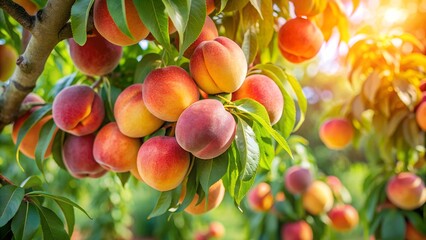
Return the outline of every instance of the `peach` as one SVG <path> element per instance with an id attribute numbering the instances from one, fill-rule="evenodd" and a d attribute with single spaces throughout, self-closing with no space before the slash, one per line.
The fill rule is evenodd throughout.
<path id="1" fill-rule="evenodd" d="M 266 76 L 258 74 L 256 74 L 247 77 L 240 88 L 232 94 L 232 101 L 233 101 L 245 98 L 249 98 L 255 100 L 264 106 L 268 113 L 270 121 L 272 125 L 278 122 L 281 117 L 283 112 L 284 102 L 282 94 L 278 86 L 273 80 Z"/>
<path id="2" fill-rule="evenodd" d="M 284 223 L 281 228 L 281 239 L 284 240 L 312 240 L 313 238 L 313 234 L 312 229 L 309 224 L 302 220 L 300 220 L 300 221 L 288 223 Z"/>
<path id="3" fill-rule="evenodd" d="M 331 226 L 337 231 L 346 232 L 344 231 L 349 231 L 355 228 L 357 225 L 359 221 L 359 216 L 357 211 L 353 206 L 349 205 L 340 205 L 332 208 L 328 213 L 328 217 L 330 218 L 331 222 Z"/>
<path id="4" fill-rule="evenodd" d="M 423 234 L 416 229 L 414 227 L 412 224 L 407 222 L 406 227 L 405 239 L 410 240 L 424 240 L 426 239 L 426 235 L 424 234 Z"/>
<path id="5" fill-rule="evenodd" d="M 303 206 L 309 213 L 313 215 L 317 215 L 321 213 L 326 212 L 331 209 L 332 205 L 333 205 L 334 201 L 333 195 L 331 190 L 326 183 L 317 180 L 312 183 L 303 194 L 302 197 Z"/>
<path id="6" fill-rule="evenodd" d="M 176 122 L 180 115 L 186 108 L 199 99 L 199 92 L 195 83 L 187 72 L 183 69 L 177 66 L 168 66 L 168 67 L 157 69 L 150 72 L 147 76 L 144 82 L 144 86 L 142 92 L 143 100 L 147 109 L 156 117 L 165 121 Z"/>
<path id="7" fill-rule="evenodd" d="M 211 222 L 209 225 L 209 236 L 212 237 L 217 238 L 221 238 L 223 237 L 225 233 L 225 229 L 222 223 L 218 222 Z"/>
<path id="8" fill-rule="evenodd" d="M 310 185 L 312 182 L 312 175 L 309 169 L 298 166 L 292 166 L 286 171 L 285 178 L 285 186 L 288 191 L 293 194 L 300 194 L 304 192 Z"/>
<path id="9" fill-rule="evenodd" d="M 386 189 L 386 193 L 388 198 L 393 204 L 402 209 L 407 210 L 412 210 L 417 208 L 421 206 L 425 203 L 426 199 L 426 194 L 425 185 L 421 178 L 414 174 L 409 172 L 403 172 L 396 175 L 389 179 L 387 185 Z"/>
<path id="10" fill-rule="evenodd" d="M 32 127 L 29 130 L 22 140 L 19 149 L 24 155 L 30 158 L 35 159 L 35 152 L 37 144 L 39 140 L 39 136 L 42 128 L 48 121 L 52 119 L 52 115 L 47 115 Z M 19 132 L 22 126 L 25 122 L 30 116 L 35 111 L 41 107 L 37 106 L 30 109 L 28 112 L 21 116 L 14 122 L 12 130 L 12 141 L 16 144 Z M 38 103 L 45 103 L 43 99 L 39 96 L 33 93 L 29 93 L 25 98 L 21 104 Z M 54 136 L 51 141 L 45 154 L 45 158 L 50 157 Z"/>
<path id="11" fill-rule="evenodd" d="M 126 172 L 131 170 L 136 167 L 136 162 L 138 153 L 141 143 L 139 139 L 126 136 L 120 132 L 118 127 L 115 122 L 110 122 L 101 128 L 97 134 L 94 143 L 93 150 L 93 154 L 96 162 L 106 169 L 111 171 L 118 172 Z"/>
<path id="12" fill-rule="evenodd" d="M 139 173 L 138 169 L 137 168 L 137 164 L 136 167 L 130 170 L 131 175 L 132 175 L 138 180 L 142 182 L 143 182 L 143 180 Z"/>
<path id="13" fill-rule="evenodd" d="M 198 86 L 205 92 L 209 94 L 215 94 L 224 92 L 231 93 L 239 89 L 242 84 L 243 83 L 247 73 L 247 61 L 241 48 L 234 42 L 230 39 L 225 37 L 218 37 L 213 40 L 203 42 L 198 45 L 191 57 L 190 62 L 190 71 Z"/>
<path id="14" fill-rule="evenodd" d="M 203 99 L 189 106 L 181 115 L 178 120 L 176 125 L 175 134 L 177 141 L 181 147 L 195 156 L 201 159 L 211 159 L 220 155 L 226 151 L 232 143 L 235 137 L 236 131 L 236 124 L 232 115 L 226 111 L 222 103 L 217 100 L 211 99 Z"/>
<path id="15" fill-rule="evenodd" d="M 87 38 L 86 43 L 82 46 L 78 45 L 73 39 L 69 39 L 69 49 L 71 58 L 76 67 L 83 73 L 90 76 L 101 76 L 111 72 L 118 66 L 120 60 L 122 55 L 122 47 L 113 44 L 108 41 L 98 34 L 97 36 Z"/>
<path id="16" fill-rule="evenodd" d="M 64 163 L 68 171 L 73 177 L 78 178 L 89 177 L 93 178 L 97 178 L 103 176 L 107 171 L 98 164 L 95 160 L 93 154 L 93 148 L 95 137 L 94 133 L 83 136 L 78 136 L 68 135 L 63 145 L 62 151 L 62 155 Z"/>
<path id="17" fill-rule="evenodd" d="M 327 184 L 331 189 L 334 195 L 337 195 L 342 191 L 343 185 L 339 179 L 335 176 L 327 176 L 326 178 L 326 182 Z"/>
<path id="18" fill-rule="evenodd" d="M 417 109 L 416 112 L 416 121 L 420 128 L 424 131 L 426 131 L 426 102 L 423 102 L 419 104 Z"/>
<path id="19" fill-rule="evenodd" d="M 317 55 L 324 41 L 324 38 L 319 28 L 313 23 L 310 20 L 298 17 L 288 20 L 285 24 L 280 27 L 278 34 L 278 46 L 281 53 L 287 60 L 293 63 L 300 63 L 310 59 Z"/>
<path id="20" fill-rule="evenodd" d="M 118 27 L 115 23 L 108 10 L 107 4 L 107 0 L 96 0 L 94 5 L 93 12 L 94 25 L 98 32 L 106 39 L 110 42 L 116 45 L 123 46 L 127 46 L 132 45 L 137 43 L 143 39 L 149 34 L 148 30 L 141 20 L 139 16 L 136 8 L 132 0 L 124 0 L 125 6 L 126 18 L 127 22 L 132 38 L 123 33 Z"/>
<path id="21" fill-rule="evenodd" d="M 159 191 L 169 191 L 179 186 L 188 172 L 190 163 L 190 154 L 181 148 L 174 137 L 162 136 L 156 136 L 146 141 L 141 147 L 138 152 L 137 159 L 137 165 L 138 171 L 144 182 L 151 187 Z"/>
<path id="22" fill-rule="evenodd" d="M 38 6 L 31 0 L 12 0 L 16 3 L 23 7 L 28 14 L 31 15 L 36 15 L 36 14 L 38 11 Z"/>
<path id="23" fill-rule="evenodd" d="M 190 58 L 198 45 L 200 45 L 201 42 L 205 41 L 212 40 L 218 37 L 218 31 L 215 24 L 212 19 L 208 16 L 207 16 L 199 36 L 198 37 L 185 51 L 184 54 L 185 57 Z M 179 44 L 179 38 L 176 38 L 177 44 L 178 46 Z"/>
<path id="24" fill-rule="evenodd" d="M 351 142 L 354 135 L 354 130 L 351 122 L 346 119 L 340 118 L 332 118 L 323 123 L 320 128 L 319 134 L 320 138 L 325 145 L 329 148 L 335 150 L 343 149 Z"/>
<path id="25" fill-rule="evenodd" d="M 200 203 L 198 203 L 199 197 L 196 193 L 192 201 L 189 205 L 185 210 L 185 212 L 195 215 L 203 214 L 214 209 L 219 206 L 223 199 L 225 194 L 225 188 L 221 179 L 215 183 L 209 188 L 208 197 L 203 199 Z"/>
<path id="26" fill-rule="evenodd" d="M 296 15 L 297 16 L 307 16 L 309 17 L 314 16 L 324 11 L 324 10 L 327 5 L 328 0 L 291 0 L 291 2 L 293 2 Z"/>
<path id="27" fill-rule="evenodd" d="M 270 210 L 273 205 L 274 201 L 274 198 L 272 194 L 270 185 L 268 183 L 262 182 L 249 191 L 248 198 L 248 202 L 251 209 L 255 211 L 261 212 L 265 212 Z"/>
<path id="28" fill-rule="evenodd" d="M 206 15 L 210 15 L 215 9 L 215 1 L 213 0 L 206 0 Z"/>
<path id="29" fill-rule="evenodd" d="M 114 110 L 114 116 L 116 120 L 118 126 L 121 132 L 125 135 L 130 137 L 137 138 L 143 137 L 152 133 L 158 129 L 164 122 L 163 120 L 159 119 L 149 112 L 145 105 L 143 101 L 143 94 L 142 94 L 144 85 L 140 83 L 134 84 L 128 87 L 120 93 L 115 103 Z"/>
<path id="30" fill-rule="evenodd" d="M 95 132 L 101 125 L 105 115 L 104 105 L 99 95 L 91 88 L 85 85 L 75 85 L 63 89 L 55 98 L 53 102 L 52 111 L 53 118 L 58 128 L 64 131 L 77 136 L 83 136 Z"/>
<path id="31" fill-rule="evenodd" d="M 0 45 L 0 60 L 1 58 L 0 65 L 0 81 L 5 81 L 9 79 L 12 75 L 15 69 L 16 65 L 16 61 L 18 58 L 18 54 L 17 52 L 12 46 L 8 45 Z"/>
<path id="32" fill-rule="evenodd" d="M 424 79 L 420 82 L 419 86 L 419 90 L 422 92 L 425 92 L 426 90 L 426 79 Z"/>

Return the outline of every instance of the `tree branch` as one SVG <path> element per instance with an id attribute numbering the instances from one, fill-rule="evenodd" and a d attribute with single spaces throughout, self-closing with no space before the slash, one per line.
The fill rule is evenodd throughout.
<path id="1" fill-rule="evenodd" d="M 34 26 L 35 20 L 35 16 L 32 16 L 27 13 L 24 8 L 17 4 L 11 0 L 0 0 L 0 8 L 1 8 L 11 16 L 21 25 L 26 29 L 31 30 Z"/>

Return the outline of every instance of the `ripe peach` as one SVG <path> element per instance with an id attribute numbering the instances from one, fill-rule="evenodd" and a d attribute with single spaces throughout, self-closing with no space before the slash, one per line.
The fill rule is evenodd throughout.
<path id="1" fill-rule="evenodd" d="M 225 229 L 222 223 L 218 222 L 211 222 L 209 225 L 209 236 L 212 237 L 217 238 L 221 238 L 223 237 L 225 233 Z"/>
<path id="2" fill-rule="evenodd" d="M 94 142 L 93 153 L 96 162 L 97 162 L 104 168 L 111 171 L 118 172 L 126 172 L 131 170 L 136 167 L 137 154 L 141 144 L 140 140 L 136 138 L 131 138 L 124 135 L 120 132 L 118 127 L 115 122 L 111 122 L 104 126 L 103 126 L 97 134 Z"/>
<path id="3" fill-rule="evenodd" d="M 285 186 L 288 191 L 293 194 L 300 194 L 304 192 L 310 185 L 312 182 L 312 175 L 309 169 L 298 166 L 292 166 L 286 171 L 285 178 Z"/>
<path id="4" fill-rule="evenodd" d="M 334 195 L 338 195 L 341 191 L 343 187 L 343 185 L 339 179 L 335 176 L 327 176 L 326 178 L 326 182 L 327 184 L 331 189 L 334 194 Z"/>
<path id="5" fill-rule="evenodd" d="M 422 130 L 425 131 L 426 131 L 426 102 L 421 102 L 416 111 L 416 119 L 417 123 Z"/>
<path id="6" fill-rule="evenodd" d="M 222 201 L 224 197 L 225 192 L 225 188 L 221 179 L 219 181 L 215 183 L 209 188 L 208 197 L 203 199 L 199 204 L 197 204 L 199 198 L 198 194 L 195 195 L 193 200 L 185 210 L 185 212 L 189 213 L 194 215 L 203 214 L 219 206 Z"/>
<path id="7" fill-rule="evenodd" d="M 332 225 L 331 225 L 335 230 L 344 232 L 345 231 L 349 231 L 355 228 L 359 222 L 359 218 L 357 210 L 352 206 L 350 205 L 340 205 L 332 208 L 328 213 L 328 217 L 330 218 Z"/>
<path id="8" fill-rule="evenodd" d="M 86 135 L 92 133 L 98 129 L 102 123 L 105 115 L 104 105 L 99 95 L 91 88 L 85 85 L 74 85 L 64 89 L 54 98 L 52 109 L 53 118 L 58 128 L 73 135 L 80 136 Z"/>
<path id="9" fill-rule="evenodd" d="M 273 194 L 272 196 L 271 188 L 269 184 L 264 182 L 259 183 L 259 184 L 249 191 L 248 198 L 248 202 L 251 209 L 255 211 L 261 212 L 265 212 L 270 210 L 273 205 L 274 201 Z"/>
<path id="10" fill-rule="evenodd" d="M 309 224 L 302 220 L 300 220 L 300 221 L 288 223 L 284 223 L 281 228 L 281 239 L 284 240 L 312 240 L 313 238 L 313 233 L 311 228 Z"/>
<path id="11" fill-rule="evenodd" d="M 164 122 L 156 117 L 148 111 L 143 101 L 143 95 L 142 93 L 144 85 L 140 83 L 138 84 L 134 84 L 128 87 L 123 91 L 119 95 L 115 103 L 114 110 L 114 115 L 118 126 L 121 132 L 125 135 L 130 137 L 137 138 L 143 137 L 152 133 L 158 129 Z"/>
<path id="12" fill-rule="evenodd" d="M 426 235 L 424 234 L 423 234 L 416 229 L 414 227 L 411 223 L 407 222 L 406 227 L 405 239 L 410 240 L 424 240 L 426 239 Z"/>
<path id="13" fill-rule="evenodd" d="M 176 188 L 182 182 L 188 171 L 190 163 L 190 154 L 181 148 L 174 137 L 162 136 L 157 136 L 152 138 L 151 138 L 144 143 L 139 150 L 137 158 L 137 165 L 138 171 L 143 180 L 146 184 L 159 191 L 167 191 Z"/>
<path id="14" fill-rule="evenodd" d="M 343 148 L 347 146 L 352 140 L 354 132 L 352 125 L 347 119 L 339 118 L 334 118 L 328 120 L 321 125 L 319 135 L 321 140 L 327 147 L 331 149 L 338 150 Z"/>
<path id="15" fill-rule="evenodd" d="M 190 71 L 198 86 L 205 92 L 209 94 L 215 94 L 224 92 L 231 93 L 239 89 L 245 79 L 247 72 L 247 62 L 244 54 L 241 48 L 233 41 L 225 37 L 218 37 L 213 40 L 203 42 L 198 45 L 191 57 L 190 62 Z"/>
<path id="16" fill-rule="evenodd" d="M 205 41 L 212 40 L 218 37 L 218 32 L 214 22 L 213 21 L 208 15 L 206 18 L 200 34 L 196 40 L 185 50 L 184 55 L 185 57 L 190 58 L 198 45 L 200 45 L 201 42 Z M 177 37 L 176 40 L 178 44 L 179 39 Z"/>
<path id="17" fill-rule="evenodd" d="M 324 38 L 319 28 L 313 23 L 310 20 L 298 17 L 289 20 L 279 29 L 278 36 L 278 45 L 279 49 L 284 57 L 289 61 L 293 63 L 300 63 L 310 59 L 317 55 L 324 41 Z"/>
<path id="18" fill-rule="evenodd" d="M 387 196 L 390 201 L 398 207 L 405 210 L 412 210 L 417 208 L 421 206 L 425 203 L 426 199 L 426 194 L 425 185 L 421 178 L 414 174 L 409 172 L 403 172 L 389 179 L 386 190 Z"/>
<path id="19" fill-rule="evenodd" d="M 167 67 L 154 70 L 149 73 L 144 82 L 144 86 L 142 92 L 144 102 L 147 109 L 156 117 L 165 121 L 176 122 L 180 115 L 186 108 L 199 99 L 199 94 L 197 86 L 188 73 L 182 68 L 175 66 L 169 66 Z"/>
<path id="20" fill-rule="evenodd" d="M 87 38 L 86 43 L 82 46 L 78 45 L 73 39 L 69 39 L 70 55 L 72 60 L 78 69 L 85 74 L 91 76 L 101 76 L 106 74 L 112 72 L 119 63 L 122 55 L 122 47 L 113 44 L 108 41 L 98 34 L 97 36 Z"/>
<path id="21" fill-rule="evenodd" d="M 52 115 L 46 115 L 37 123 L 31 128 L 29 130 L 22 140 L 19 149 L 24 155 L 30 158 L 35 159 L 35 152 L 36 148 L 39 138 L 40 132 L 42 128 L 48 121 L 52 119 Z M 30 109 L 27 113 L 20 117 L 14 122 L 12 132 L 12 141 L 16 144 L 19 132 L 22 126 L 32 113 L 41 107 L 37 106 L 39 107 L 34 107 Z M 44 103 L 45 101 L 39 96 L 33 93 L 29 93 L 25 98 L 21 104 L 36 103 Z M 53 143 L 53 137 L 45 154 L 45 158 L 51 155 L 51 150 Z"/>
<path id="22" fill-rule="evenodd" d="M 181 147 L 195 156 L 202 159 L 211 159 L 220 155 L 226 151 L 234 140 L 236 132 L 236 124 L 232 115 L 226 111 L 221 102 L 213 99 L 204 99 L 196 102 L 183 111 L 176 124 L 175 134 L 177 141 Z"/>
<path id="23" fill-rule="evenodd" d="M 309 213 L 313 215 L 317 215 L 321 213 L 326 212 L 331 209 L 334 201 L 333 195 L 330 189 L 326 183 L 317 180 L 313 182 L 303 194 L 302 197 L 303 206 Z"/>
<path id="24" fill-rule="evenodd" d="M 0 81 L 5 81 L 9 79 L 12 75 L 15 69 L 16 65 L 16 61 L 18 58 L 18 54 L 17 52 L 12 46 L 8 45 L 0 45 L 0 60 L 1 58 L 0 65 Z"/>
<path id="25" fill-rule="evenodd" d="M 311 17 L 309 16 L 314 16 L 324 11 L 324 10 L 327 5 L 328 0 L 290 0 L 293 2 L 296 15 L 297 16 L 306 16 Z"/>
<path id="26" fill-rule="evenodd" d="M 36 15 L 36 14 L 38 11 L 38 6 L 31 0 L 12 0 L 16 3 L 23 7 L 28 14 L 31 15 Z"/>
<path id="27" fill-rule="evenodd" d="M 115 23 L 108 10 L 107 4 L 107 0 L 96 0 L 94 6 L 93 10 L 93 14 L 94 24 L 98 32 L 106 39 L 112 43 L 121 46 L 127 46 L 132 45 L 137 43 L 146 37 L 149 33 L 148 29 L 144 25 L 139 16 L 136 8 L 132 0 L 124 0 L 125 4 L 126 18 L 127 22 L 132 38 L 131 38 L 123 33 L 121 31 Z"/>
<path id="28" fill-rule="evenodd" d="M 257 101 L 265 107 L 267 111 L 272 125 L 278 122 L 282 115 L 284 104 L 283 96 L 278 86 L 273 80 L 266 76 L 258 74 L 256 74 L 247 77 L 240 88 L 232 94 L 232 101 L 245 98 L 250 98 Z"/>
<path id="29" fill-rule="evenodd" d="M 214 0 L 206 0 L 206 15 L 210 15 L 215 9 L 215 4 Z"/>
<path id="30" fill-rule="evenodd" d="M 68 135 L 64 143 L 62 150 L 62 154 L 64 163 L 69 172 L 72 176 L 76 178 L 80 178 L 87 177 L 96 178 L 100 177 L 106 173 L 107 171 L 98 164 L 95 160 L 93 154 L 93 146 L 95 138 L 95 134 L 90 134 L 83 136 L 78 136 Z"/>

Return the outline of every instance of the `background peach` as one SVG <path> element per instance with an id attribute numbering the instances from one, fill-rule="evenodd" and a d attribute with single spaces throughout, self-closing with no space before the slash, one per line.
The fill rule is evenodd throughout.
<path id="1" fill-rule="evenodd" d="M 339 205 L 334 207 L 328 212 L 328 216 L 330 219 L 332 224 L 331 225 L 335 230 L 345 232 L 345 231 L 349 231 L 355 228 L 357 225 L 359 221 L 359 216 L 357 211 L 353 206 L 349 205 Z"/>
<path id="2" fill-rule="evenodd" d="M 354 135 L 354 130 L 352 125 L 347 119 L 339 118 L 333 118 L 329 119 L 321 125 L 319 133 L 320 138 L 325 145 L 329 148 L 334 150 L 338 150 L 343 148 L 347 146 L 352 140 Z"/>
<path id="3" fill-rule="evenodd" d="M 197 193 L 194 197 L 194 198 L 187 208 L 185 208 L 185 212 L 195 215 L 203 214 L 214 209 L 215 208 L 219 206 L 223 199 L 225 194 L 225 188 L 221 179 L 219 181 L 213 184 L 209 189 L 208 197 L 203 199 L 200 203 L 198 203 L 199 197 Z"/>
<path id="4" fill-rule="evenodd" d="M 269 184 L 265 182 L 261 182 L 250 190 L 248 194 L 248 202 L 251 209 L 255 211 L 264 212 L 270 210 L 273 205 L 274 201 L 274 198 L 272 194 L 271 188 Z"/>
<path id="5" fill-rule="evenodd" d="M 293 194 L 300 194 L 306 190 L 310 185 L 312 182 L 312 175 L 309 169 L 300 167 L 301 166 L 292 166 L 286 171 L 285 176 L 285 186 L 288 191 Z"/>
<path id="6" fill-rule="evenodd" d="M 0 65 L 0 81 L 5 81 L 9 79 L 12 75 L 16 67 L 16 62 L 18 58 L 18 54 L 17 52 L 12 46 L 8 45 L 0 45 L 0 60 L 1 58 Z"/>
<path id="7" fill-rule="evenodd" d="M 309 224 L 302 220 L 300 220 L 300 221 L 288 223 L 283 224 L 281 228 L 281 240 L 312 240 L 313 238 L 313 234 L 312 229 Z"/>
<path id="8" fill-rule="evenodd" d="M 309 186 L 302 196 L 303 207 L 304 207 L 306 211 L 313 215 L 317 215 L 321 213 L 326 212 L 330 210 L 334 202 L 333 194 L 331 190 L 326 183 L 316 180 Z"/>
<path id="9" fill-rule="evenodd" d="M 388 199 L 399 208 L 407 210 L 412 210 L 421 206 L 425 203 L 426 199 L 426 192 L 424 183 L 421 178 L 414 174 L 409 172 L 403 172 L 389 179 L 387 184 L 386 191 Z"/>

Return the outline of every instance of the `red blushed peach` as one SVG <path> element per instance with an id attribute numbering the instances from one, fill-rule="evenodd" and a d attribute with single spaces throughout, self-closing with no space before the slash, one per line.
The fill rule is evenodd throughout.
<path id="1" fill-rule="evenodd" d="M 224 92 L 231 93 L 239 89 L 242 84 L 243 83 L 247 73 L 247 62 L 244 54 L 241 48 L 233 41 L 225 37 L 218 37 L 213 40 L 200 43 L 192 55 L 190 61 L 190 71 L 198 86 L 205 92 L 209 94 L 215 94 Z"/>
<path id="2" fill-rule="evenodd" d="M 149 112 L 145 105 L 143 101 L 143 97 L 142 93 L 144 85 L 142 84 L 133 84 L 120 93 L 115 103 L 114 110 L 114 115 L 118 126 L 121 132 L 125 135 L 130 137 L 137 138 L 143 137 L 152 133 L 158 129 L 164 122 L 163 120 L 159 119 Z"/>
<path id="3" fill-rule="evenodd" d="M 251 190 L 250 191 L 248 195 L 248 201 L 250 208 L 254 210 L 254 211 L 263 212 L 269 211 L 273 205 L 274 201 L 274 197 L 273 197 L 270 185 L 264 182 L 263 182 L 261 183 L 260 183 Z"/>
<path id="4" fill-rule="evenodd" d="M 213 99 L 203 99 L 189 106 L 181 115 L 178 120 L 176 125 L 175 134 L 177 141 L 182 148 L 190 152 L 195 156 L 201 159 L 211 159 L 220 155 L 226 151 L 232 143 L 235 137 L 236 131 L 236 124 L 232 115 L 226 111 L 221 102 Z"/>
<path id="5" fill-rule="evenodd" d="M 160 136 L 152 137 L 144 143 L 139 150 L 137 158 L 137 165 L 138 171 L 144 182 L 151 187 L 159 191 L 169 191 L 180 185 L 186 175 L 189 168 L 190 160 L 190 154 L 181 148 L 174 137 Z"/>
<path id="6" fill-rule="evenodd" d="M 83 136 L 78 136 L 68 135 L 64 143 L 62 150 L 62 154 L 64 163 L 70 174 L 76 178 L 81 178 L 86 177 L 97 178 L 103 176 L 107 171 L 98 164 L 95 160 L 93 154 L 93 146 L 95 138 L 95 134 L 91 134 Z"/>
<path id="7" fill-rule="evenodd" d="M 213 222 L 209 224 L 209 236 L 215 238 L 221 238 L 223 237 L 225 233 L 225 229 L 222 223 L 218 222 Z"/>
<path id="8" fill-rule="evenodd" d="M 346 232 L 344 231 L 349 231 L 355 228 L 357 225 L 359 221 L 359 216 L 357 211 L 353 206 L 349 205 L 340 205 L 333 208 L 328 212 L 328 216 L 330 219 L 332 224 L 331 226 L 337 231 Z"/>
<path id="9" fill-rule="evenodd" d="M 207 16 L 204 24 L 200 34 L 196 40 L 185 50 L 184 55 L 185 57 L 190 58 L 192 55 L 194 51 L 199 44 L 204 41 L 212 40 L 218 37 L 218 32 L 215 24 L 211 18 Z M 176 40 L 178 44 L 179 39 L 177 37 Z"/>
<path id="10" fill-rule="evenodd" d="M 126 17 L 127 22 L 132 38 L 128 36 L 121 32 L 121 31 L 115 23 L 108 10 L 107 4 L 107 0 L 96 0 L 94 6 L 93 10 L 93 14 L 94 24 L 98 32 L 106 39 L 110 42 L 117 45 L 122 46 L 127 46 L 132 45 L 137 43 L 146 37 L 149 33 L 148 29 L 144 25 L 139 16 L 136 8 L 132 0 L 124 0 L 125 5 Z"/>
<path id="11" fill-rule="evenodd" d="M 282 115 L 284 104 L 283 96 L 279 88 L 273 80 L 266 76 L 258 74 L 250 76 L 246 78 L 242 85 L 237 91 L 232 94 L 232 100 L 234 101 L 239 99 L 248 98 L 255 100 L 261 104 L 265 107 L 267 111 L 272 125 L 278 122 Z"/>
<path id="12" fill-rule="evenodd" d="M 18 54 L 17 52 L 12 46 L 8 45 L 0 45 L 0 60 L 1 58 L 0 65 L 0 81 L 5 81 L 9 79 L 12 75 L 15 69 L 16 65 L 16 61 L 18 58 Z"/>
<path id="13" fill-rule="evenodd" d="M 168 66 L 168 67 L 157 69 L 149 73 L 144 82 L 144 86 L 142 92 L 144 102 L 147 109 L 156 117 L 165 121 L 176 122 L 180 115 L 186 108 L 199 99 L 199 94 L 197 86 L 188 73 L 182 68 L 175 66 Z"/>
<path id="14" fill-rule="evenodd" d="M 101 125 L 105 115 L 104 105 L 99 95 L 91 88 L 85 85 L 75 85 L 64 89 L 57 95 L 53 102 L 52 111 L 53 118 L 57 126 L 62 130 L 76 136 L 83 136 L 95 132 Z"/>
<path id="15" fill-rule="evenodd" d="M 98 34 L 97 36 L 87 38 L 86 43 L 82 46 L 78 45 L 73 39 L 69 39 L 70 55 L 72 60 L 78 69 L 83 73 L 90 76 L 101 76 L 106 74 L 112 72 L 119 63 L 122 55 L 122 47 L 113 44 L 108 41 Z"/>
<path id="16" fill-rule="evenodd" d="M 195 194 L 194 198 L 187 208 L 186 207 L 185 212 L 195 215 L 203 214 L 214 209 L 219 206 L 223 199 L 225 194 L 225 188 L 221 179 L 219 181 L 215 183 L 209 188 L 208 197 L 203 199 L 199 204 L 198 202 L 199 198 L 198 194 Z"/>
<path id="17" fill-rule="evenodd" d="M 309 213 L 313 215 L 317 215 L 321 213 L 326 212 L 331 209 L 332 205 L 333 205 L 334 201 L 333 195 L 331 190 L 326 183 L 319 181 L 314 181 L 303 194 L 302 197 L 303 206 Z"/>
<path id="18" fill-rule="evenodd" d="M 306 16 L 311 17 L 309 16 L 314 16 L 324 11 L 324 10 L 327 5 L 328 0 L 290 0 L 293 2 L 296 15 L 297 16 Z"/>
<path id="19" fill-rule="evenodd" d="M 215 10 L 215 4 L 214 0 L 206 0 L 206 14 L 209 15 Z"/>
<path id="20" fill-rule="evenodd" d="M 319 28 L 313 23 L 310 20 L 299 17 L 288 20 L 280 29 L 278 33 L 278 46 L 280 51 L 284 57 L 289 61 L 293 63 L 300 63 L 310 59 L 317 55 L 324 41 L 323 35 Z"/>
<path id="21" fill-rule="evenodd" d="M 416 120 L 419 127 L 424 131 L 426 131 L 426 102 L 421 102 L 416 111 Z"/>
<path id="22" fill-rule="evenodd" d="M 312 240 L 313 238 L 313 234 L 312 229 L 309 224 L 302 220 L 300 221 L 288 223 L 283 224 L 281 228 L 281 240 Z"/>
<path id="23" fill-rule="evenodd" d="M 416 229 L 414 227 L 411 223 L 407 223 L 406 226 L 406 230 L 405 239 L 410 240 L 424 240 L 426 239 L 426 235 L 424 234 L 423 234 Z"/>
<path id="24" fill-rule="evenodd" d="M 104 126 L 103 126 L 97 134 L 94 142 L 93 153 L 96 162 L 106 169 L 111 171 L 118 172 L 126 172 L 131 170 L 136 167 L 137 154 L 141 144 L 140 140 L 136 138 L 131 138 L 124 135 L 120 132 L 118 127 L 115 122 L 111 122 Z"/>
<path id="25" fill-rule="evenodd" d="M 38 12 L 38 8 L 36 4 L 31 0 L 12 0 L 16 3 L 23 7 L 28 14 L 30 15 L 34 15 Z"/>
<path id="26" fill-rule="evenodd" d="M 321 125 L 319 134 L 320 138 L 325 145 L 329 148 L 335 150 L 343 149 L 351 142 L 354 135 L 353 125 L 346 119 L 338 118 L 334 118 L 328 120 Z"/>
<path id="27" fill-rule="evenodd" d="M 425 185 L 421 178 L 414 174 L 409 172 L 402 172 L 388 180 L 386 191 L 388 199 L 394 204 L 398 207 L 405 210 L 412 210 L 417 208 L 421 206 L 425 203 L 426 199 L 426 194 Z"/>
<path id="28" fill-rule="evenodd" d="M 312 175 L 309 169 L 300 167 L 298 166 L 291 166 L 287 171 L 285 175 L 285 186 L 288 191 L 293 194 L 300 194 L 306 190 L 310 185 L 312 182 Z"/>
<path id="29" fill-rule="evenodd" d="M 24 155 L 30 158 L 35 159 L 35 152 L 37 144 L 39 141 L 39 136 L 42 128 L 48 121 L 52 119 L 52 115 L 46 115 L 37 123 L 31 128 L 29 130 L 22 140 L 19 149 Z M 41 107 L 33 107 L 26 113 L 15 121 L 13 125 L 12 134 L 12 141 L 16 144 L 19 132 L 22 126 L 32 113 Z M 43 99 L 39 96 L 33 93 L 29 93 L 25 98 L 21 104 L 38 103 L 45 103 Z M 45 154 L 45 158 L 51 155 L 51 150 L 53 143 L 54 135 L 47 149 Z"/>
<path id="30" fill-rule="evenodd" d="M 327 176 L 326 178 L 326 182 L 327 184 L 331 189 L 334 195 L 338 195 L 341 191 L 343 187 L 343 185 L 339 179 L 335 176 Z"/>

